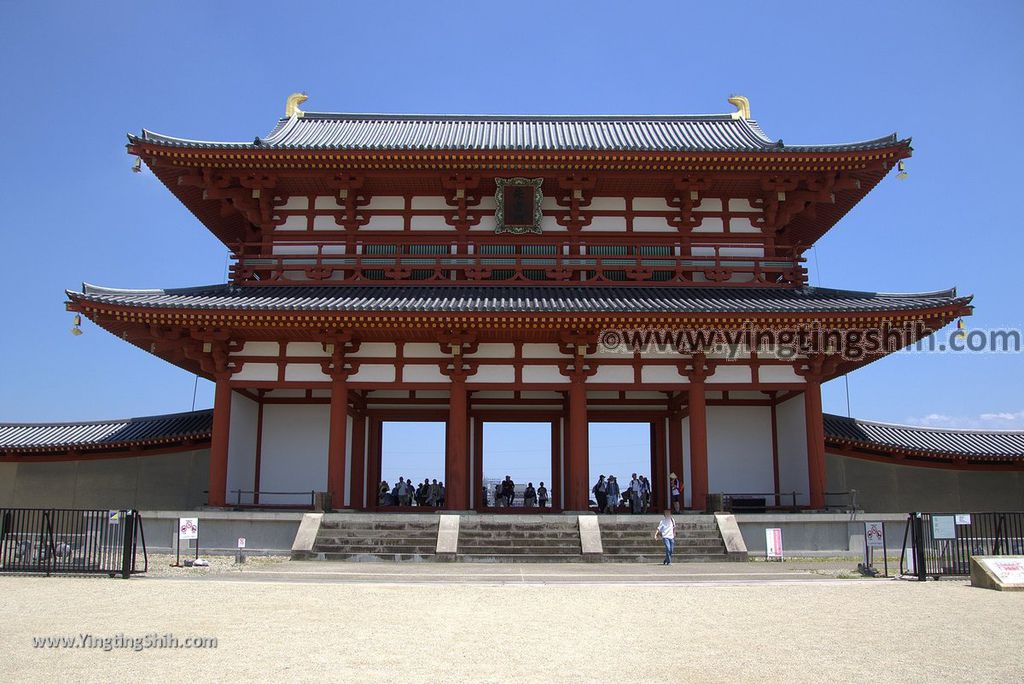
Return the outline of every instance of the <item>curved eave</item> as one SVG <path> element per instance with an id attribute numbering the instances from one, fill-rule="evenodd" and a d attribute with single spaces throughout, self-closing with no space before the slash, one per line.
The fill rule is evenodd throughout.
<path id="1" fill-rule="evenodd" d="M 108 421 L 95 421 L 68 423 L 14 423 L 0 424 L 0 461 L 48 461 L 104 459 L 144 456 L 201 449 L 209 446 L 212 424 L 212 410 L 197 411 Z"/>
<path id="2" fill-rule="evenodd" d="M 442 285 L 426 282 L 401 284 L 243 286 L 217 285 L 175 289 L 119 289 L 83 284 L 82 292 L 65 290 L 74 307 L 99 308 L 125 312 L 170 311 L 185 315 L 248 316 L 268 315 L 367 316 L 437 315 L 446 317 L 494 315 L 515 316 L 590 316 L 640 319 L 681 317 L 689 321 L 737 316 L 801 320 L 811 317 L 892 318 L 943 313 L 968 315 L 972 296 L 958 296 L 955 289 L 916 293 L 882 293 L 813 288 L 768 288 L 746 287 L 566 285 Z"/>
<path id="3" fill-rule="evenodd" d="M 793 154 L 870 151 L 901 145 L 909 147 L 909 139 L 900 140 L 895 133 L 872 139 L 846 143 L 814 145 L 787 145 L 766 135 L 755 120 L 736 119 L 729 115 L 536 115 L 532 116 L 357 114 L 307 113 L 300 117 L 282 118 L 269 134 L 249 141 L 209 141 L 166 135 L 143 129 L 141 135 L 128 134 L 129 144 L 183 150 L 205 150 L 236 154 L 241 151 L 401 152 L 658 152 L 681 153 L 736 152 L 740 153 Z"/>

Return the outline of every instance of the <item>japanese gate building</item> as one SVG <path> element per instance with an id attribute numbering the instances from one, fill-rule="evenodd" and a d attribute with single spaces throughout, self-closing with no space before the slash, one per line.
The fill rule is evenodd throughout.
<path id="1" fill-rule="evenodd" d="M 670 472 L 682 475 L 686 507 L 702 510 L 709 492 L 797 492 L 801 506 L 825 509 L 833 475 L 825 455 L 958 470 L 1021 471 L 1024 440 L 1020 433 L 974 434 L 895 428 L 822 415 L 821 385 L 931 334 L 970 312 L 970 298 L 949 291 L 898 294 L 810 287 L 803 255 L 911 152 L 910 141 L 893 135 L 850 144 L 803 146 L 770 139 L 752 118 L 746 98 L 730 98 L 737 111 L 719 115 L 641 116 L 451 116 L 309 113 L 299 109 L 306 97 L 294 94 L 272 132 L 247 142 L 208 142 L 144 132 L 130 137 L 128 149 L 233 253 L 229 283 L 172 290 L 130 290 L 88 285 L 68 293 L 68 308 L 131 344 L 216 383 L 214 411 L 129 422 L 96 440 L 82 425 L 31 433 L 30 426 L 7 426 L 4 460 L 83 459 L 208 449 L 208 476 L 190 486 L 208 490 L 208 504 L 261 503 L 258 492 L 327 490 L 334 508 L 375 509 L 385 421 L 446 421 L 445 479 L 450 510 L 481 508 L 483 424 L 488 421 L 534 421 L 551 424 L 552 497 L 555 510 L 588 509 L 588 422 L 649 422 L 654 503 L 667 504 Z M 874 333 L 884 341 L 863 351 Z"/>

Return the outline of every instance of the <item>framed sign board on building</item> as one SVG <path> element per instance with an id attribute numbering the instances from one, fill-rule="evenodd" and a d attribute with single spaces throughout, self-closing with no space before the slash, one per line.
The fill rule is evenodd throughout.
<path id="1" fill-rule="evenodd" d="M 543 179 L 518 178 L 495 178 L 496 190 L 495 196 L 496 206 L 496 233 L 511 233 L 516 234 L 541 233 L 542 212 L 541 208 L 543 197 L 542 189 Z"/>

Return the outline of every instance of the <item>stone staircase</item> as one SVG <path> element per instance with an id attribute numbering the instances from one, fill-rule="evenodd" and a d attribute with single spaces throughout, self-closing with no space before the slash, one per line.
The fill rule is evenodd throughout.
<path id="1" fill-rule="evenodd" d="M 661 562 L 664 558 L 664 547 L 662 541 L 653 537 L 661 516 L 653 515 L 601 515 L 600 526 L 604 562 Z M 731 561 L 714 516 L 676 515 L 676 542 L 673 557 L 673 562 L 716 561 Z"/>
<path id="2" fill-rule="evenodd" d="M 496 563 L 523 562 L 578 562 L 583 560 L 577 517 L 573 515 L 561 516 L 462 516 L 460 525 L 456 560 L 463 562 L 492 562 Z"/>
<path id="3" fill-rule="evenodd" d="M 438 529 L 438 517 L 434 515 L 412 515 L 399 516 L 353 515 L 325 516 L 321 522 L 309 558 L 325 560 L 366 561 L 427 561 L 434 560 Z"/>

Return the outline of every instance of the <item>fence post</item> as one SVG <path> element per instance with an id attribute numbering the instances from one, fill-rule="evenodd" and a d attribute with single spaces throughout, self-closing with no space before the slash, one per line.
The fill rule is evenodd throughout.
<path id="1" fill-rule="evenodd" d="M 134 535 L 135 516 L 136 512 L 133 510 L 126 510 L 122 512 L 122 525 L 123 529 L 122 546 L 122 562 L 121 575 L 123 579 L 128 579 L 131 574 L 131 562 L 133 554 L 133 547 L 132 543 Z"/>
<path id="2" fill-rule="evenodd" d="M 927 581 L 927 573 L 925 557 L 924 528 L 922 513 L 916 512 L 912 514 L 914 520 L 913 527 L 914 545 L 915 565 L 918 581 Z"/>

